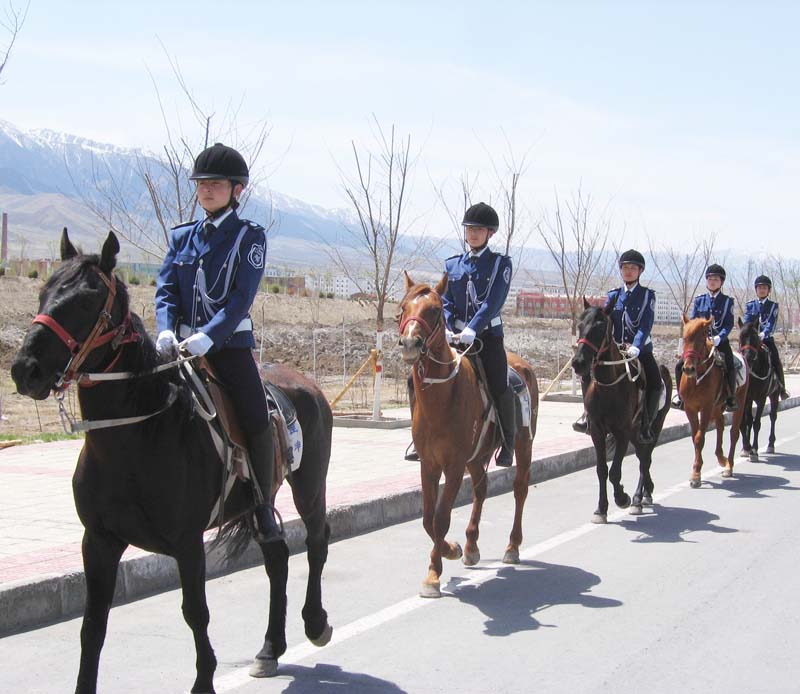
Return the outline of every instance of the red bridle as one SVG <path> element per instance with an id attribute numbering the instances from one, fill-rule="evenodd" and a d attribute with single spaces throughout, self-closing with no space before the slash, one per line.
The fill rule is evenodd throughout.
<path id="1" fill-rule="evenodd" d="M 112 274 L 110 278 L 98 268 L 93 268 L 97 273 L 108 289 L 107 297 L 93 328 L 83 343 L 78 341 L 51 316 L 47 314 L 38 314 L 31 323 L 47 326 L 64 343 L 72 355 L 63 375 L 55 385 L 54 390 L 64 390 L 73 379 L 91 352 L 111 342 L 113 349 L 118 350 L 121 345 L 140 340 L 139 336 L 131 327 L 131 316 L 129 311 L 120 325 L 104 333 L 112 319 L 111 311 L 116 297 L 116 277 Z M 120 351 L 104 371 L 110 371 L 119 359 Z"/>
<path id="2" fill-rule="evenodd" d="M 438 322 L 435 328 L 432 329 L 426 320 L 420 315 L 406 316 L 401 322 L 399 329 L 401 337 L 409 322 L 417 322 L 421 324 L 427 333 L 427 335 L 424 339 L 420 354 L 424 354 L 427 350 L 429 343 L 440 330 L 442 326 L 442 322 Z"/>
<path id="3" fill-rule="evenodd" d="M 580 338 L 577 342 L 578 345 L 584 344 L 590 348 L 595 352 L 597 356 L 607 348 L 608 336 L 606 333 L 599 347 L 586 338 Z"/>

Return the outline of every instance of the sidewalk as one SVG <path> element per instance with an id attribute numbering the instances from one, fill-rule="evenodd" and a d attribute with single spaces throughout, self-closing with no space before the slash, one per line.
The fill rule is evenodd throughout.
<path id="1" fill-rule="evenodd" d="M 81 551 L 83 529 L 77 517 L 72 497 L 71 478 L 83 441 L 68 441 L 8 448 L 0 451 L 0 635 L 82 613 L 84 594 Z M 410 429 L 381 430 L 334 427 L 332 455 L 328 477 L 328 511 L 333 541 L 420 516 L 419 464 L 402 460 L 410 438 Z M 580 403 L 540 402 L 531 484 L 594 465 L 594 453 L 589 437 L 573 432 L 570 426 L 583 409 Z M 129 547 L 120 568 L 115 603 L 178 585 L 175 560 Z M 291 552 L 304 551 L 305 532 L 293 505 L 288 484 L 278 493 L 277 504 L 285 523 Z M 689 433 L 684 412 L 670 410 L 660 442 L 672 441 Z M 509 492 L 515 469 L 500 469 L 490 464 L 489 494 Z M 262 560 L 254 543 L 237 566 L 252 566 Z M 213 551 L 209 556 L 209 576 L 223 572 L 219 558 Z M 789 376 L 787 385 L 791 392 L 800 393 L 800 376 Z M 462 487 L 458 504 L 472 499 L 469 483 Z M 800 406 L 800 396 L 784 402 L 782 408 Z M 383 413 L 390 416 L 409 417 L 408 409 Z"/>

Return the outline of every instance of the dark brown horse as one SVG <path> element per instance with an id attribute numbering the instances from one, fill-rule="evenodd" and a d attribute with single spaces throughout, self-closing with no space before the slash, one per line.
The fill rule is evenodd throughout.
<path id="1" fill-rule="evenodd" d="M 709 334 L 712 319 L 695 318 L 688 321 L 684 315 L 682 319 L 684 323 L 684 361 L 679 391 L 691 429 L 695 455 L 690 481 L 691 488 L 699 488 L 701 484 L 702 454 L 706 432 L 711 423 L 715 423 L 717 434 L 715 452 L 719 465 L 724 468 L 721 477 L 732 478 L 736 445 L 739 437 L 740 424 L 744 411 L 744 401 L 748 385 L 747 381 L 735 391 L 738 408 L 734 413 L 730 431 L 730 445 L 727 458 L 723 451 L 723 440 L 725 401 L 725 378 L 722 366 L 717 364 Z"/>
<path id="2" fill-rule="evenodd" d="M 132 377 L 78 387 L 81 415 L 88 420 L 124 420 L 117 425 L 88 431 L 72 482 L 77 511 L 85 529 L 82 546 L 87 594 L 81 637 L 81 658 L 76 693 L 93 694 L 120 557 L 129 544 L 176 558 L 183 595 L 182 613 L 194 636 L 197 674 L 191 692 L 212 693 L 216 660 L 207 634 L 209 615 L 205 592 L 205 558 L 203 536 L 219 496 L 222 467 L 205 422 L 192 411 L 188 391 L 174 368 L 154 373 L 158 363 L 156 351 L 139 318 L 130 312 L 126 288 L 113 273 L 120 244 L 111 232 L 100 255 L 80 255 L 70 242 L 65 228 L 61 241 L 62 264 L 40 293 L 39 313 L 14 361 L 11 373 L 20 393 L 41 401 L 54 391 L 61 394 L 71 379 L 81 384 L 81 374 L 128 372 Z M 305 440 L 300 468 L 288 477 L 296 506 L 306 526 L 309 572 L 306 600 L 302 611 L 307 637 L 318 646 L 328 642 L 331 632 L 321 600 L 321 574 L 327 555 L 329 529 L 326 518 L 326 477 L 330 453 L 332 418 L 326 399 L 314 384 L 290 369 L 269 370 L 268 379 L 285 390 L 297 409 Z M 264 642 L 250 672 L 255 676 L 275 675 L 277 660 L 286 650 L 285 623 L 289 549 L 284 541 L 260 545 L 270 583 L 269 622 Z M 253 495 L 248 485 L 236 482 L 224 508 L 233 538 L 244 545 L 252 523 Z"/>
<path id="3" fill-rule="evenodd" d="M 761 426 L 761 420 L 767 399 L 771 402 L 769 415 L 771 424 L 766 453 L 774 453 L 776 419 L 779 407 L 780 383 L 771 362 L 769 351 L 763 343 L 758 332 L 758 325 L 752 322 L 744 323 L 739 319 L 740 331 L 739 335 L 740 351 L 748 364 L 749 378 L 743 415 L 740 427 L 743 445 L 742 456 L 747 456 L 751 462 L 758 462 L 758 439 Z M 752 411 L 754 403 L 757 408 L 754 416 Z"/>
<path id="4" fill-rule="evenodd" d="M 466 533 L 463 561 L 469 567 L 481 560 L 478 545 L 480 517 L 487 492 L 486 470 L 497 443 L 495 424 L 489 421 L 489 404 L 482 395 L 477 373 L 470 359 L 453 350 L 446 341 L 444 316 L 441 297 L 447 286 L 447 275 L 433 288 L 423 283 L 416 283 L 406 274 L 406 294 L 400 306 L 400 342 L 405 363 L 413 366 L 412 373 L 415 403 L 412 418 L 412 438 L 420 457 L 423 504 L 423 526 L 433 542 L 429 568 L 420 593 L 424 597 L 440 597 L 440 578 L 443 570 L 441 558 L 456 559 L 463 556 L 461 546 L 446 539 L 450 524 L 452 508 L 462 483 L 465 471 L 469 470 L 473 487 L 473 507 Z M 531 397 L 531 417 L 519 426 L 515 445 L 516 475 L 514 481 L 515 517 L 503 561 L 512 564 L 519 563 L 519 550 L 522 540 L 522 514 L 528 491 L 532 453 L 532 441 L 536 431 L 538 400 L 538 384 L 531 366 L 518 356 L 508 353 L 508 362 L 524 380 Z M 444 489 L 439 494 L 439 483 L 444 473 Z"/>
<path id="5" fill-rule="evenodd" d="M 640 380 L 644 373 L 632 359 L 623 357 L 613 338 L 613 325 L 610 317 L 616 298 L 607 308 L 593 307 L 584 299 L 585 310 L 580 317 L 578 329 L 579 338 L 572 364 L 577 374 L 588 380 L 588 385 L 584 390 L 584 402 L 596 455 L 596 467 L 599 484 L 599 496 L 598 505 L 592 517 L 592 523 L 606 523 L 608 510 L 607 481 L 611 480 L 616 505 L 620 508 L 630 508 L 631 515 L 641 515 L 643 505 L 651 505 L 654 486 L 650 471 L 653 449 L 657 443 L 670 403 L 672 388 L 672 380 L 667 368 L 661 365 L 659 369 L 665 388 L 665 404 L 659 411 L 652 427 L 654 443 L 644 444 L 639 441 L 640 428 L 637 412 L 645 407 Z M 639 464 L 639 479 L 633 499 L 625 492 L 622 482 L 622 461 L 632 441 Z M 607 436 L 612 435 L 615 446 L 610 470 L 607 463 Z"/>

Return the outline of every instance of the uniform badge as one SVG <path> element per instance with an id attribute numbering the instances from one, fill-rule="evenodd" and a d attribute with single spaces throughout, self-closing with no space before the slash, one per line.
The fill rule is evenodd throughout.
<path id="1" fill-rule="evenodd" d="M 511 267 L 507 266 L 504 271 L 503 274 L 503 278 L 506 284 L 510 284 L 511 274 Z"/>
<path id="2" fill-rule="evenodd" d="M 253 267 L 253 268 L 258 270 L 263 269 L 266 249 L 266 244 L 261 245 L 254 243 L 249 252 L 248 257 L 248 261 Z"/>

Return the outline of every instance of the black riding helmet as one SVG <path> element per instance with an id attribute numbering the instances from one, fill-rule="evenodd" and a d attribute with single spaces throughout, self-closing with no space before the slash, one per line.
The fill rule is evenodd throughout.
<path id="1" fill-rule="evenodd" d="M 238 183 L 246 186 L 249 181 L 249 169 L 243 157 L 237 150 L 216 142 L 214 145 L 202 151 L 196 158 L 190 180 L 194 181 L 205 180 L 229 180 L 234 186 Z M 227 206 L 209 215 L 210 220 L 220 216 L 229 208 L 235 209 L 240 205 L 234 196 L 232 187 L 230 198 Z"/>
<path id="2" fill-rule="evenodd" d="M 646 263 L 643 255 L 638 250 L 631 249 L 622 253 L 619 258 L 619 264 L 620 268 L 624 263 L 629 263 L 637 265 L 644 271 Z"/>
<path id="3" fill-rule="evenodd" d="M 724 283 L 726 279 L 726 272 L 724 268 L 720 265 L 715 263 L 708 266 L 705 273 L 706 280 L 710 275 L 718 275 Z"/>
<path id="4" fill-rule="evenodd" d="M 499 226 L 499 218 L 497 212 L 490 206 L 483 202 L 480 202 L 473 205 L 466 210 L 462 224 L 464 226 L 485 227 L 495 232 Z"/>
<path id="5" fill-rule="evenodd" d="M 764 275 L 759 275 L 755 280 L 754 284 L 754 288 L 760 285 L 765 285 L 769 288 L 772 289 L 772 284 L 771 280 L 768 276 Z"/>

